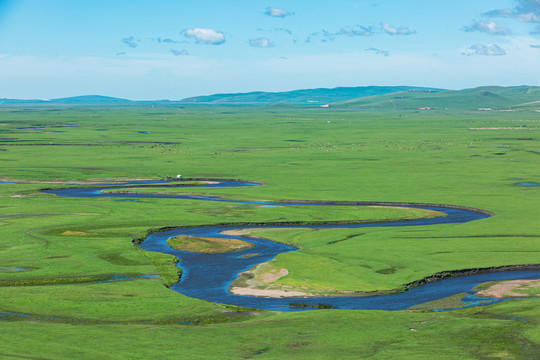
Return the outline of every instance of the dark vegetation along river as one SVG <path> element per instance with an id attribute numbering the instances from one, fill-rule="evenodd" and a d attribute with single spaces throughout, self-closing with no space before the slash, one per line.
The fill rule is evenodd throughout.
<path id="1" fill-rule="evenodd" d="M 506 280 L 540 278 L 540 270 L 523 270 L 482 272 L 472 270 L 452 277 L 415 286 L 404 292 L 390 295 L 289 298 L 272 298 L 235 295 L 228 291 L 230 284 L 237 278 L 238 274 L 256 265 L 270 260 L 280 253 L 298 250 L 292 246 L 258 238 L 224 235 L 223 231 L 237 229 L 269 227 L 275 228 L 284 227 L 289 228 L 294 227 L 324 229 L 335 228 L 386 227 L 430 225 L 467 222 L 487 218 L 490 214 L 482 210 L 441 205 L 384 203 L 389 205 L 420 208 L 444 212 L 447 216 L 424 219 L 379 223 L 345 224 L 250 224 L 222 226 L 210 226 L 169 229 L 149 235 L 140 246 L 146 250 L 160 252 L 173 255 L 180 259 L 178 265 L 183 271 L 181 281 L 170 287 L 174 290 L 191 297 L 221 303 L 259 309 L 289 311 L 311 309 L 320 305 L 343 309 L 394 310 L 404 310 L 416 305 L 448 297 L 460 293 L 474 294 L 472 288 L 484 282 Z M 379 205 L 383 203 L 350 202 L 286 203 L 233 200 L 201 196 L 154 194 L 110 193 L 104 191 L 120 191 L 124 188 L 163 183 L 168 181 L 125 181 L 85 187 L 45 190 L 45 192 L 67 197 L 108 197 L 132 199 L 143 198 L 170 198 L 239 203 L 289 206 L 294 205 L 317 206 L 356 206 Z M 216 254 L 197 253 L 172 249 L 166 243 L 168 238 L 181 235 L 218 238 L 234 238 L 252 243 L 256 246 L 247 250 Z M 189 186 L 208 187 L 225 187 L 256 186 L 256 183 L 231 180 L 213 180 L 213 183 Z M 473 297 L 468 306 L 478 304 L 485 304 L 484 300 Z"/>

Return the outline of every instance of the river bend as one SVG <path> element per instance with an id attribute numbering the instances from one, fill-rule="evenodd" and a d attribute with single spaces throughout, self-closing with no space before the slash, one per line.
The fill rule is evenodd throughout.
<path id="1" fill-rule="evenodd" d="M 310 309 L 309 305 L 325 304 L 342 309 L 393 310 L 405 310 L 415 305 L 440 299 L 464 292 L 474 296 L 473 287 L 488 281 L 540 278 L 540 270 L 527 270 L 484 273 L 451 278 L 425 284 L 401 293 L 388 295 L 293 298 L 272 298 L 235 295 L 228 291 L 230 284 L 237 278 L 238 274 L 256 265 L 270 260 L 281 253 L 298 250 L 291 246 L 264 239 L 225 235 L 221 233 L 227 230 L 265 227 L 263 224 L 254 226 L 208 226 L 172 229 L 152 234 L 145 239 L 141 246 L 146 250 L 160 252 L 173 255 L 180 259 L 178 265 L 183 271 L 181 281 L 172 286 L 173 290 L 188 296 L 209 301 L 258 309 L 288 311 L 303 310 Z M 168 181 L 123 181 L 106 183 L 92 186 L 47 190 L 43 191 L 61 196 L 78 198 L 103 197 L 124 199 L 169 198 L 238 203 L 289 206 L 293 205 L 314 206 L 366 206 L 370 203 L 341 203 L 337 205 L 333 203 L 269 202 L 222 199 L 218 197 L 170 194 L 151 194 L 111 193 L 106 191 L 164 183 Z M 446 216 L 424 219 L 379 223 L 327 225 L 266 225 L 273 228 L 288 227 L 325 229 L 332 228 L 393 227 L 462 223 L 484 219 L 490 216 L 487 212 L 475 209 L 429 205 L 401 205 L 444 212 Z M 166 245 L 167 239 L 180 235 L 208 237 L 234 238 L 253 243 L 255 247 L 247 250 L 218 254 L 206 254 L 175 250 Z M 231 180 L 218 180 L 208 184 L 194 185 L 192 187 L 225 187 L 256 186 L 256 183 Z M 306 308 L 290 307 L 291 303 L 306 304 Z"/>

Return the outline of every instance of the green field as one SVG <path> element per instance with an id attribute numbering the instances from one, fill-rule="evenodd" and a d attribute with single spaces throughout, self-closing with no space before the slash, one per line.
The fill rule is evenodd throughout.
<path id="1" fill-rule="evenodd" d="M 251 248 L 255 245 L 238 239 L 210 238 L 189 237 L 185 235 L 181 235 L 167 240 L 167 245 L 178 250 L 201 253 L 221 253 L 234 251 L 238 251 Z"/>
<path id="2" fill-rule="evenodd" d="M 236 178 L 263 182 L 263 186 L 234 188 L 160 187 L 131 189 L 138 192 L 201 193 L 242 200 L 309 200 L 437 203 L 478 208 L 494 213 L 491 218 L 464 224 L 395 228 L 390 227 L 312 231 L 306 229 L 263 231 L 259 236 L 297 245 L 301 250 L 279 255 L 268 268 L 289 270 L 287 275 L 267 286 L 295 288 L 318 293 L 357 291 L 388 291 L 441 271 L 540 263 L 540 186 L 523 186 L 540 184 L 540 113 L 533 111 L 500 112 L 488 111 L 398 110 L 371 112 L 341 106 L 331 109 L 233 106 L 23 106 L 0 107 L 0 181 L 21 182 L 0 184 L 0 358 L 85 359 L 139 359 L 171 357 L 201 359 L 257 358 L 282 359 L 372 358 L 457 359 L 527 359 L 540 357 L 539 299 L 515 300 L 489 306 L 446 312 L 401 311 L 397 312 L 325 310 L 290 313 L 255 311 L 190 299 L 167 288 L 179 277 L 173 256 L 146 252 L 131 243 L 155 228 L 241 222 L 268 222 L 375 221 L 432 216 L 424 211 L 389 208 L 346 208 L 280 207 L 170 199 L 126 199 L 104 198 L 73 199 L 40 193 L 40 189 L 72 186 L 76 183 L 128 179 L 163 179 L 181 174 L 186 178 Z M 162 275 L 145 279 L 140 275 Z"/>

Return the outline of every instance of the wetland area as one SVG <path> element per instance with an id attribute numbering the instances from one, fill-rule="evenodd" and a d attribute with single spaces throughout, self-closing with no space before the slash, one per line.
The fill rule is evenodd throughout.
<path id="1" fill-rule="evenodd" d="M 297 248 L 260 238 L 255 239 L 241 236 L 242 230 L 251 230 L 255 226 L 208 226 L 167 230 L 150 234 L 140 245 L 143 249 L 173 255 L 179 259 L 178 265 L 183 271 L 179 282 L 171 286 L 172 289 L 188 296 L 209 301 L 263 310 L 295 310 L 316 308 L 318 304 L 324 304 L 333 308 L 375 310 L 403 310 L 460 293 L 472 294 L 473 288 L 485 282 L 519 279 L 540 279 L 540 266 L 532 265 L 486 269 L 469 269 L 469 273 L 459 271 L 454 274 L 458 277 L 451 280 L 441 281 L 452 276 L 452 272 L 437 279 L 422 279 L 416 284 L 402 287 L 401 294 L 383 295 L 360 293 L 353 297 L 345 296 L 336 297 L 331 293 L 323 297 L 292 290 L 287 291 L 261 290 L 238 287 L 234 283 L 245 270 L 273 260 L 280 253 L 297 250 Z M 299 206 L 299 203 L 253 201 L 226 199 L 213 196 L 206 197 L 189 194 L 139 193 L 135 191 L 122 191 L 123 187 L 146 186 L 155 192 L 159 185 L 172 189 L 185 186 L 223 188 L 262 185 L 256 183 L 240 181 L 202 180 L 206 183 L 190 185 L 201 179 L 187 179 L 173 182 L 127 181 L 112 187 L 100 187 L 95 185 L 90 188 L 70 188 L 44 191 L 61 196 L 78 198 L 91 197 L 112 197 L 186 199 L 272 206 Z M 415 206 L 409 203 L 407 209 L 415 208 L 432 211 L 435 215 L 401 221 L 385 222 L 381 220 L 374 223 L 322 224 L 257 224 L 257 231 L 284 229 L 346 229 L 367 227 L 420 226 L 440 224 L 461 223 L 488 218 L 491 214 L 482 210 L 461 208 L 457 206 Z M 339 206 L 332 202 L 307 201 L 300 206 Z M 483 298 L 484 302 L 477 302 L 473 305 L 486 304 L 489 299 Z M 341 206 L 356 206 L 351 203 L 341 203 Z M 470 299 L 462 307 L 472 306 Z M 492 303 L 500 301 L 500 297 L 491 299 Z M 370 206 L 384 206 L 380 202 Z M 397 204 L 385 204 L 395 208 Z M 284 268 L 285 272 L 282 276 L 288 275 L 288 271 Z"/>
<path id="2" fill-rule="evenodd" d="M 153 355 L 197 357 L 196 344 L 207 344 L 206 358 L 355 357 L 360 349 L 383 358 L 409 356 L 428 359 L 436 349 L 447 358 L 486 358 L 502 352 L 524 359 L 538 353 L 538 246 L 540 238 L 538 219 L 540 120 L 536 112 L 415 111 L 401 110 L 376 111 L 307 107 L 163 106 L 59 107 L 52 113 L 40 107 L 23 113 L 16 106 L 2 108 L 0 211 L 0 326 L 7 336 L 0 353 L 39 358 L 44 338 L 52 358 L 70 358 L 75 347 L 83 359 L 104 355 L 126 359 L 135 347 L 144 359 Z M 159 346 L 149 340 L 159 338 Z"/>

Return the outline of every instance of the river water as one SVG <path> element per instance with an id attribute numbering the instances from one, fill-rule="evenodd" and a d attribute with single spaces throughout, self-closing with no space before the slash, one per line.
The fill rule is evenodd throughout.
<path id="1" fill-rule="evenodd" d="M 180 259 L 178 265 L 183 271 L 181 281 L 172 286 L 173 290 L 188 296 L 209 301 L 258 309 L 287 311 L 308 310 L 320 303 L 342 309 L 389 310 L 405 310 L 415 305 L 448 297 L 463 292 L 474 295 L 472 288 L 486 281 L 540 278 L 540 271 L 536 270 L 484 273 L 451 278 L 429 283 L 398 294 L 371 296 L 314 297 L 306 298 L 271 298 L 234 295 L 228 291 L 230 284 L 237 278 L 238 274 L 256 265 L 270 260 L 281 253 L 298 250 L 291 246 L 268 240 L 225 235 L 221 233 L 227 230 L 265 227 L 261 225 L 254 226 L 210 226 L 173 229 L 149 235 L 141 246 L 146 250 L 172 254 Z M 314 206 L 367 206 L 352 204 L 314 204 L 232 200 L 207 196 L 106 193 L 105 190 L 121 190 L 128 187 L 167 183 L 166 181 L 126 181 L 83 187 L 48 190 L 44 191 L 60 196 L 81 198 L 90 197 L 107 197 L 129 199 L 156 198 L 169 198 L 238 203 L 289 206 L 293 205 Z M 443 206 L 407 206 L 444 212 L 447 216 L 433 218 L 383 223 L 328 225 L 268 225 L 273 228 L 290 227 L 325 229 L 332 228 L 390 227 L 419 226 L 477 221 L 489 217 L 487 213 L 478 210 L 463 208 L 450 208 Z M 203 237 L 213 237 L 234 238 L 253 243 L 255 247 L 247 250 L 218 254 L 206 254 L 175 250 L 166 245 L 167 239 L 180 235 Z M 256 186 L 257 184 L 247 182 L 215 180 L 215 183 L 199 185 L 195 187 L 225 187 Z M 304 304 L 305 307 L 290 306 L 291 303 Z M 493 299 L 492 302 L 501 301 Z"/>

